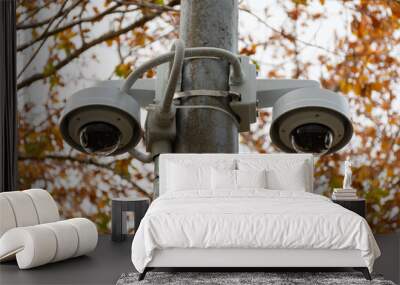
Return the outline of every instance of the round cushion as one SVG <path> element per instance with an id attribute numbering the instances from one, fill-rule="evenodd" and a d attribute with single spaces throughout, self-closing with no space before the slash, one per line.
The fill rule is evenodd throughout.
<path id="1" fill-rule="evenodd" d="M 66 221 L 60 221 L 58 222 L 44 224 L 43 226 L 48 228 L 52 230 L 56 237 L 57 246 L 55 255 L 51 262 L 56 262 L 62 260 L 67 259 L 75 255 L 78 248 L 78 234 L 71 224 Z"/>
<path id="2" fill-rule="evenodd" d="M 15 255 L 20 269 L 26 269 L 42 265 L 51 262 L 55 255 L 57 246 L 56 237 L 52 230 L 41 225 L 34 226 L 13 228 L 5 233 L 0 240 L 0 260 L 7 259 Z"/>
<path id="3" fill-rule="evenodd" d="M 11 192 L 5 192 L 1 193 L 1 196 L 6 198 L 9 202 L 15 216 L 16 224 L 17 227 L 31 226 L 39 223 L 38 216 L 36 209 L 32 200 L 29 195 L 21 191 L 15 191 Z"/>
<path id="4" fill-rule="evenodd" d="M 9 201 L 4 196 L 0 195 L 0 237 L 6 232 L 10 229 L 14 228 L 17 226 L 13 210 Z"/>
<path id="5" fill-rule="evenodd" d="M 83 218 L 74 218 L 65 221 L 69 223 L 76 229 L 78 234 L 79 242 L 78 248 L 74 256 L 77 256 L 85 254 L 95 249 L 98 239 L 98 234 L 97 229 L 94 223 L 87 219 Z"/>
<path id="6" fill-rule="evenodd" d="M 37 215 L 38 215 L 39 223 L 40 224 L 48 223 L 58 221 L 60 218 L 57 206 L 54 200 L 50 194 L 46 190 L 40 189 L 28 189 L 21 192 L 28 194 L 32 200 L 36 209 Z"/>
<path id="7" fill-rule="evenodd" d="M 10 260 L 16 257 L 18 265 L 20 269 L 26 269 L 42 265 L 47 263 L 54 262 L 82 255 L 94 250 L 97 244 L 98 236 L 96 226 L 90 220 L 82 218 L 76 218 L 69 220 L 59 221 L 51 223 L 25 227 L 18 227 L 8 230 L 0 239 L 0 261 Z"/>

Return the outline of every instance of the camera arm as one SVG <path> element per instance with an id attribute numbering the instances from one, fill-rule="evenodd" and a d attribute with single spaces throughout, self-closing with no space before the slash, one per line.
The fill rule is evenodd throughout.
<path id="1" fill-rule="evenodd" d="M 154 103 L 156 95 L 156 91 L 157 79 L 147 78 L 138 79 L 134 84 L 129 90 L 127 94 L 135 99 L 139 104 L 141 108 L 145 108 L 150 104 Z M 101 81 L 95 86 L 106 87 L 121 88 L 125 81 L 123 80 L 108 80 L 106 81 Z"/>
<path id="2" fill-rule="evenodd" d="M 310 80 L 282 79 L 256 79 L 256 88 L 257 106 L 259 109 L 263 108 L 272 107 L 279 98 L 287 93 L 297 89 L 304 88 L 308 88 L 312 87 L 319 88 L 320 84 L 318 81 Z"/>
<path id="3" fill-rule="evenodd" d="M 281 97 L 291 91 L 302 88 L 316 87 L 319 88 L 320 86 L 319 82 L 311 80 L 274 79 L 256 79 L 256 69 L 255 65 L 250 63 L 248 57 L 242 56 L 241 55 L 240 60 L 241 69 L 246 79 L 241 85 L 234 84 L 230 84 L 230 91 L 240 94 L 240 100 L 234 100 L 230 103 L 232 108 L 235 113 L 240 119 L 239 132 L 246 132 L 250 130 L 250 125 L 256 122 L 257 115 L 257 111 L 262 108 L 273 107 L 274 103 Z"/>
<path id="4" fill-rule="evenodd" d="M 277 79 L 255 79 L 256 73 L 254 65 L 250 64 L 247 57 L 241 57 L 240 60 L 243 74 L 246 78 L 242 85 L 230 84 L 230 90 L 241 95 L 240 101 L 233 101 L 231 105 L 236 114 L 241 119 L 240 130 L 242 132 L 248 131 L 251 123 L 256 121 L 257 110 L 270 107 L 282 96 L 289 92 L 299 88 L 320 87 L 319 81 L 309 80 Z M 141 108 L 145 108 L 152 104 L 162 101 L 168 78 L 168 64 L 162 64 L 157 69 L 157 79 L 152 79 L 148 78 L 136 80 L 126 93 L 137 101 Z M 114 87 L 121 88 L 124 84 L 126 80 L 110 80 L 98 82 L 97 86 Z"/>
<path id="5" fill-rule="evenodd" d="M 246 92 L 240 92 L 243 101 L 246 97 L 251 100 L 252 96 L 257 103 L 257 108 L 260 109 L 270 107 L 283 95 L 298 88 L 320 87 L 319 81 L 309 80 L 281 79 L 255 79 L 255 96 Z M 141 108 L 145 108 L 150 104 L 154 103 L 156 99 L 162 96 L 162 94 L 156 96 L 160 91 L 161 86 L 165 84 L 160 80 L 157 79 L 163 76 L 159 74 L 156 79 L 149 78 L 137 79 L 132 87 L 129 89 L 128 94 L 134 98 L 139 104 Z M 98 86 L 113 87 L 121 88 L 124 83 L 124 80 L 110 80 L 106 81 L 102 81 L 97 84 Z M 232 88 L 236 85 L 232 85 L 230 90 L 242 91 L 241 86 L 237 86 L 237 88 Z M 249 76 L 246 76 L 246 80 L 251 80 Z M 157 70 L 163 70 L 162 66 Z"/>

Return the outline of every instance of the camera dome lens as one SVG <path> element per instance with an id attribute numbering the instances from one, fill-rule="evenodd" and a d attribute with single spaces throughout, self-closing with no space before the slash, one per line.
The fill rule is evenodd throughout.
<path id="1" fill-rule="evenodd" d="M 121 138 L 121 133 L 119 129 L 110 124 L 102 122 L 95 122 L 85 125 L 80 131 L 80 143 L 83 148 L 87 153 L 101 155 L 108 155 L 112 153 L 117 149 L 120 144 Z"/>
<path id="2" fill-rule="evenodd" d="M 312 153 L 317 155 L 321 155 L 328 152 L 333 142 L 333 135 L 331 129 L 323 125 L 314 123 L 305 124 L 298 127 L 291 133 L 291 137 L 292 145 L 296 152 L 305 153 Z"/>

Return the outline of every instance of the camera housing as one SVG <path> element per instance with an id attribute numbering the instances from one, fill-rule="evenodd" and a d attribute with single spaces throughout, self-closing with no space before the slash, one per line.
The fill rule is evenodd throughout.
<path id="1" fill-rule="evenodd" d="M 126 152 L 138 144 L 141 138 L 140 115 L 140 107 L 136 100 L 130 96 L 121 92 L 119 88 L 108 86 L 98 86 L 84 89 L 77 92 L 68 98 L 67 103 L 61 118 L 60 123 L 61 134 L 66 142 L 75 149 L 88 154 L 115 155 Z"/>
<path id="2" fill-rule="evenodd" d="M 351 139 L 353 132 L 347 100 L 343 96 L 325 89 L 311 87 L 309 88 L 298 88 L 283 95 L 273 104 L 273 117 L 270 131 L 270 135 L 273 143 L 282 150 L 286 152 L 305 152 L 320 155 L 336 152 L 346 145 Z"/>

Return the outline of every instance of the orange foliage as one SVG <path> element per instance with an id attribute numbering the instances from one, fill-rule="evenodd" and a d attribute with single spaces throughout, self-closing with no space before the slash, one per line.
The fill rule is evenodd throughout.
<path id="1" fill-rule="evenodd" d="M 268 24 L 269 16 L 255 18 L 266 28 L 241 34 L 241 53 L 251 56 L 262 76 L 273 78 L 309 78 L 311 69 L 317 66 L 320 70 L 319 79 L 324 87 L 339 92 L 348 98 L 351 103 L 355 134 L 350 145 L 338 153 L 322 157 L 316 163 L 316 190 L 329 196 L 331 188 L 341 186 L 343 177 L 340 169 L 344 160 L 349 157 L 354 161 L 354 187 L 358 189 L 358 194 L 367 200 L 367 219 L 375 232 L 391 232 L 400 228 L 400 98 L 398 94 L 400 73 L 399 43 L 400 7 L 396 1 L 344 1 L 340 4 L 348 20 L 345 28 L 349 33 L 335 34 L 335 46 L 323 47 L 299 34 L 299 27 L 305 28 L 318 25 L 319 21 L 330 19 L 331 15 L 325 8 L 331 1 L 315 0 L 276 1 L 288 15 L 282 27 Z M 151 195 L 151 183 L 154 178 L 151 165 L 145 166 L 125 155 L 114 158 L 90 157 L 72 150 L 63 142 L 57 124 L 65 102 L 61 93 L 66 80 L 62 70 L 66 64 L 82 55 L 87 49 L 101 45 L 118 53 L 119 62 L 114 66 L 107 67 L 113 74 L 112 78 L 125 77 L 145 57 L 162 51 L 159 46 L 169 48 L 170 38 L 177 37 L 176 30 L 172 30 L 167 26 L 176 26 L 180 15 L 170 8 L 180 1 L 174 1 L 167 7 L 165 1 L 143 1 L 156 6 L 136 7 L 136 0 L 129 4 L 105 0 L 103 5 L 94 6 L 87 1 L 80 1 L 68 16 L 61 13 L 47 33 L 52 32 L 43 48 L 49 52 L 46 63 L 36 77 L 30 77 L 33 81 L 45 79 L 49 89 L 47 101 L 31 103 L 28 99 L 21 107 L 19 117 L 19 157 L 20 188 L 41 187 L 48 189 L 60 205 L 63 217 L 86 216 L 95 221 L 103 233 L 109 229 L 111 197 L 122 195 Z M 46 10 L 51 16 L 64 1 L 28 1 L 21 0 L 18 9 L 18 33 L 29 33 L 33 47 L 37 46 L 48 25 L 37 18 L 38 12 Z M 267 132 L 272 117 L 268 110 L 260 112 L 259 119 L 250 132 L 241 135 L 241 143 L 253 150 L 261 153 L 278 152 L 269 142 Z M 113 28 L 100 35 L 98 25 L 103 21 L 109 21 Z M 45 117 L 41 122 L 32 122 L 32 114 L 39 113 Z M 304 57 L 302 53 L 311 49 L 316 52 L 314 58 Z M 265 42 L 258 42 L 255 33 L 266 33 Z M 256 56 L 265 53 L 272 62 L 264 62 Z M 128 25 L 133 27 L 122 34 L 114 33 Z M 243 2 L 242 13 L 251 13 Z M 21 51 L 29 57 L 28 49 L 21 47 Z M 101 61 L 101 56 L 92 55 L 92 59 Z M 155 71 L 149 71 L 146 76 L 153 77 Z M 149 50 L 152 52 L 144 55 L 139 52 Z M 155 49 L 151 44 L 158 42 Z"/>

